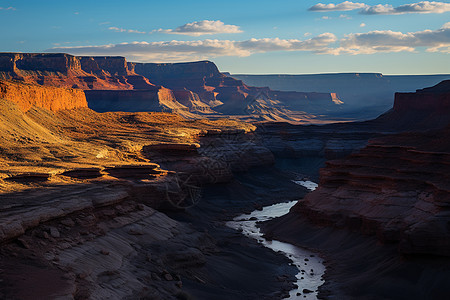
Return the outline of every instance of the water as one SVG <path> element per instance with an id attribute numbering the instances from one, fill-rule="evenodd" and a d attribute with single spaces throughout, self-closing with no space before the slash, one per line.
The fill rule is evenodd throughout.
<path id="1" fill-rule="evenodd" d="M 291 207 L 295 205 L 298 201 L 293 201 L 285 203 L 279 203 L 274 205 L 263 207 L 262 211 L 256 210 L 249 214 L 243 214 L 233 219 L 233 221 L 227 222 L 227 226 L 241 231 L 245 235 L 256 240 L 260 243 L 276 252 L 280 252 L 287 256 L 298 269 L 299 273 L 296 275 L 297 281 L 296 283 L 298 287 L 291 291 L 289 299 L 317 299 L 317 290 L 319 286 L 323 284 L 322 276 L 325 270 L 322 259 L 316 253 L 290 244 L 274 240 L 270 241 L 266 240 L 260 230 L 256 225 L 257 222 L 265 221 L 282 216 L 288 213 Z M 308 181 L 293 181 L 311 190 L 313 190 L 318 186 L 314 182 Z M 303 293 L 304 288 L 313 291 L 310 293 Z"/>

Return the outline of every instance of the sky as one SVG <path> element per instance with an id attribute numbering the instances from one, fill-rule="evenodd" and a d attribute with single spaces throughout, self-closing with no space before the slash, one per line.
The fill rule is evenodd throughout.
<path id="1" fill-rule="evenodd" d="M 202 60 L 210 60 L 216 63 L 220 70 L 236 74 L 312 74 L 316 73 L 373 72 L 387 74 L 450 74 L 450 1 L 378 0 L 343 1 L 279 0 L 243 0 L 209 1 L 164 0 L 128 1 L 102 0 L 79 1 L 63 0 L 0 0 L 0 52 L 62 52 L 77 55 L 104 55 L 125 56 L 129 61 L 144 62 L 180 62 Z"/>

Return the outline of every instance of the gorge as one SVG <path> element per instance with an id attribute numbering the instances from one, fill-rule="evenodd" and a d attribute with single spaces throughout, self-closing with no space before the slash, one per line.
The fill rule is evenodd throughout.
<path id="1" fill-rule="evenodd" d="M 390 110 L 371 120 L 322 116 L 338 114 L 344 104 L 335 92 L 279 91 L 264 87 L 253 87 L 222 72 L 210 61 L 171 64 L 133 63 L 122 57 L 86 57 L 57 54 L 0 53 L 0 242 L 0 297 L 7 299 L 51 298 L 56 299 L 282 299 L 295 289 L 294 298 L 349 299 L 444 299 L 450 296 L 448 287 L 450 242 L 448 206 L 449 200 L 449 168 L 450 80 L 445 80 L 432 87 L 419 86 L 417 92 L 396 94 Z M 262 230 L 265 241 L 278 240 L 319 252 L 326 267 L 323 284 L 318 289 L 299 285 L 296 266 L 283 254 L 269 250 L 225 224 L 244 214 Z M 298 201 L 285 216 L 260 223 L 251 217 L 266 217 L 263 206 Z M 318 181 L 319 187 L 313 192 L 295 182 Z M 313 263 L 313 257 L 301 257 L 306 264 Z"/>

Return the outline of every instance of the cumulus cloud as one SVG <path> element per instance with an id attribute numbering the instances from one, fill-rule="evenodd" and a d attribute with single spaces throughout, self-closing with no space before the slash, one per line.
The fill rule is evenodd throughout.
<path id="1" fill-rule="evenodd" d="M 319 3 L 313 6 L 308 10 L 313 11 L 348 11 L 353 10 L 360 9 L 360 14 L 376 15 L 377 14 L 391 14 L 389 15 L 412 13 L 442 13 L 450 11 L 450 4 L 448 3 L 432 1 L 423 1 L 409 4 L 401 5 L 397 7 L 393 7 L 392 5 L 388 4 L 369 5 L 364 3 L 357 3 L 347 1 L 337 4 L 325 4 Z"/>
<path id="2" fill-rule="evenodd" d="M 241 41 L 210 39 L 191 41 L 180 41 L 176 40 L 155 42 L 137 42 L 92 46 L 60 47 L 51 48 L 46 52 L 64 52 L 79 55 L 102 55 L 125 56 L 131 60 L 145 62 L 151 61 L 156 62 L 170 62 L 206 59 L 222 56 L 246 57 L 256 53 L 262 53 L 280 51 L 306 51 L 318 54 L 330 54 L 334 55 L 351 54 L 368 54 L 394 52 L 411 52 L 418 51 L 418 48 L 425 48 L 427 52 L 435 52 L 450 53 L 450 21 L 438 29 L 404 33 L 388 30 L 378 30 L 365 33 L 352 33 L 339 40 L 333 33 L 325 33 L 304 40 L 272 38 L 252 39 Z M 305 36 L 310 34 L 305 32 Z"/>
<path id="3" fill-rule="evenodd" d="M 362 23 L 358 26 L 363 27 L 367 26 L 366 25 L 365 23 Z"/>
<path id="4" fill-rule="evenodd" d="M 366 7 L 367 5 L 363 3 L 356 3 L 348 1 L 347 1 L 337 4 L 329 3 L 331 4 L 325 4 L 319 3 L 308 9 L 311 11 L 348 11 L 352 10 L 359 9 Z"/>
<path id="5" fill-rule="evenodd" d="M 421 2 L 402 5 L 397 7 L 394 7 L 390 5 L 383 5 L 381 4 L 373 6 L 368 6 L 362 9 L 360 13 L 363 14 L 395 14 L 418 13 L 442 13 L 450 11 L 450 4 L 448 3 L 439 2 L 421 1 Z"/>
<path id="6" fill-rule="evenodd" d="M 400 52 L 404 51 L 411 52 L 416 51 L 416 48 L 421 47 L 426 47 L 426 51 L 431 52 L 437 52 L 450 53 L 450 21 L 437 30 L 426 30 L 422 31 L 405 33 L 388 30 L 380 31 L 372 31 L 365 33 L 350 34 L 340 41 L 340 47 L 334 50 L 336 54 L 348 53 L 351 54 L 369 54 L 381 52 Z"/>
<path id="7" fill-rule="evenodd" d="M 49 52 L 65 52 L 77 55 L 116 55 L 125 56 L 132 60 L 141 61 L 175 61 L 205 59 L 221 56 L 232 56 L 243 57 L 258 53 L 278 51 L 311 51 L 317 53 L 325 53 L 330 52 L 329 45 L 337 40 L 333 34 L 329 33 L 325 33 L 306 40 L 272 38 L 258 39 L 253 39 L 242 41 L 237 41 L 210 39 L 199 41 L 181 41 L 145 42 L 137 42 L 105 45 L 93 46 L 63 47 L 57 47 L 46 50 Z"/>
<path id="8" fill-rule="evenodd" d="M 115 27 L 110 27 L 107 29 L 112 30 L 117 32 L 121 32 L 134 33 L 144 34 L 147 32 L 130 29 L 127 29 Z"/>
<path id="9" fill-rule="evenodd" d="M 174 29 L 160 29 L 154 31 L 167 33 L 172 34 L 176 34 L 194 36 L 209 35 L 213 34 L 234 33 L 241 33 L 240 27 L 235 25 L 228 25 L 219 20 L 214 21 L 208 20 L 204 20 L 185 24 Z"/>

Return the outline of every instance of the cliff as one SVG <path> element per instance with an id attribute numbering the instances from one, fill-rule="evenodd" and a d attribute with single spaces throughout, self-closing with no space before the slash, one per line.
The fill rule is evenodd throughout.
<path id="1" fill-rule="evenodd" d="M 396 93 L 393 108 L 389 111 L 378 118 L 374 121 L 383 124 L 390 124 L 393 128 L 397 128 L 403 130 L 422 130 L 442 128 L 446 126 L 450 121 L 450 80 L 446 80 L 432 87 L 418 90 L 414 93 Z"/>
<path id="2" fill-rule="evenodd" d="M 362 119 L 373 119 L 393 106 L 395 92 L 413 92 L 421 88 L 435 85 L 443 80 L 450 79 L 450 74 L 434 75 L 385 75 L 378 73 L 337 73 L 335 74 L 317 74 L 295 75 L 279 74 L 275 75 L 257 75 L 231 74 L 234 78 L 242 80 L 250 85 L 259 86 L 269 86 L 272 90 L 306 92 L 336 93 L 344 103 L 340 108 L 339 113 L 345 112 L 349 115 L 353 116 L 357 115 Z"/>
<path id="3" fill-rule="evenodd" d="M 133 70 L 138 74 L 142 75 L 148 78 L 153 82 L 160 85 L 163 85 L 169 88 L 177 90 L 186 87 L 190 87 L 195 92 L 202 86 L 207 85 L 206 82 L 211 78 L 223 77 L 215 64 L 209 61 L 198 61 L 200 62 L 178 63 L 166 63 L 162 64 L 150 63 L 129 63 L 129 68 Z"/>
<path id="4" fill-rule="evenodd" d="M 256 87 L 247 85 L 242 81 L 226 75 L 220 72 L 215 64 L 209 61 L 201 61 L 197 62 L 164 64 L 142 63 L 128 63 L 129 68 L 139 74 L 149 78 L 151 82 L 170 88 L 180 95 L 184 95 L 187 90 L 193 93 L 192 97 L 197 98 L 216 112 L 233 115 L 249 115 L 260 120 L 298 121 L 295 116 L 295 111 L 317 112 L 332 111 L 339 110 L 340 102 L 336 94 L 324 93 L 286 92 L 270 90 L 266 87 Z M 201 107 L 200 111 L 206 111 Z"/>
<path id="5" fill-rule="evenodd" d="M 268 88 L 247 86 L 244 82 L 220 73 L 216 65 L 209 61 L 170 64 L 140 63 L 127 62 L 124 57 L 107 57 L 73 56 L 68 54 L 16 53 L 0 53 L 0 79 L 13 80 L 38 85 L 81 89 L 85 91 L 91 107 L 100 111 L 148 111 L 154 109 L 159 112 L 161 106 L 186 116 L 186 106 L 190 117 L 198 117 L 205 114 L 225 114 L 239 116 L 248 119 L 295 122 L 300 122 L 313 120 L 309 113 L 333 112 L 339 109 L 341 103 L 335 94 L 325 93 L 281 92 L 273 91 Z M 105 92 L 105 91 L 125 91 L 131 92 Z M 162 89 L 155 95 L 154 94 L 156 89 Z M 172 94 L 168 93 L 167 89 L 171 90 Z"/>
<path id="6" fill-rule="evenodd" d="M 394 103 L 393 109 L 398 112 L 405 111 L 415 110 L 422 111 L 430 111 L 441 114 L 448 114 L 450 111 L 450 80 L 445 80 L 436 85 L 432 87 L 427 88 L 418 90 L 414 93 L 396 93 Z"/>
<path id="7" fill-rule="evenodd" d="M 376 235 L 382 242 L 398 244 L 400 252 L 408 254 L 428 254 L 448 256 L 450 252 L 450 234 L 448 230 L 450 199 L 450 141 L 446 138 L 450 135 L 449 81 L 445 81 L 433 87 L 421 90 L 413 94 L 397 94 L 394 108 L 391 112 L 366 125 L 375 125 L 385 121 L 384 127 L 394 129 L 394 122 L 412 123 L 421 127 L 410 126 L 419 131 L 387 136 L 371 140 L 367 146 L 343 159 L 328 161 L 325 168 L 321 169 L 319 188 L 308 195 L 298 203 L 292 213 L 305 217 L 317 224 L 338 227 L 344 227 L 371 235 Z M 440 130 L 429 130 L 441 126 Z"/>
<path id="8" fill-rule="evenodd" d="M 171 90 L 161 87 L 152 89 L 138 90 L 86 90 L 85 92 L 90 108 L 98 112 L 117 111 L 131 112 L 136 111 L 140 111 L 145 112 L 149 111 L 158 112 L 164 111 L 168 112 L 181 113 L 182 111 L 186 112 L 190 111 L 187 107 L 179 103 Z"/>
<path id="9" fill-rule="evenodd" d="M 18 83 L 4 80 L 0 80 L 0 98 L 6 99 L 13 102 L 17 103 L 21 110 L 26 112 L 34 106 L 44 108 L 53 111 L 57 111 L 66 109 L 83 108 L 88 106 L 85 95 L 82 90 L 60 88 Z"/>
<path id="10" fill-rule="evenodd" d="M 128 69 L 125 57 L 80 57 L 62 53 L 0 53 L 0 79 L 11 79 L 28 83 L 59 87 L 86 89 L 134 89 L 134 82 L 139 82 L 139 88 L 143 88 L 143 85 L 149 87 L 154 86 L 143 78 L 139 81 L 135 79 L 137 75 Z"/>

